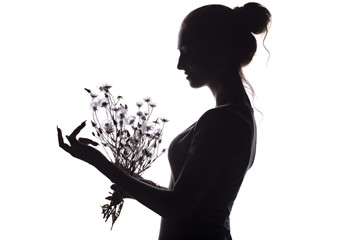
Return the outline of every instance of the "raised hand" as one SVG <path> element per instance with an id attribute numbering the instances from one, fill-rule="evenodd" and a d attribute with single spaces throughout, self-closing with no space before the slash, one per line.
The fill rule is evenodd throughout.
<path id="1" fill-rule="evenodd" d="M 86 125 L 86 121 L 85 121 L 79 125 L 70 135 L 66 135 L 67 140 L 69 141 L 70 145 L 69 145 L 64 142 L 61 129 L 57 126 L 58 138 L 59 146 L 64 150 L 69 153 L 74 157 L 84 161 L 95 166 L 101 159 L 101 158 L 105 158 L 105 157 L 101 152 L 94 148 L 88 145 L 98 146 L 97 145 L 99 144 L 87 138 L 81 138 L 77 139 L 77 136 L 80 132 Z"/>

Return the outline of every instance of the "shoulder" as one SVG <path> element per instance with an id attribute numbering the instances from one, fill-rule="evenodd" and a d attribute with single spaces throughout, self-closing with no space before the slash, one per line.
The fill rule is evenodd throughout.
<path id="1" fill-rule="evenodd" d="M 202 125 L 215 128 L 227 128 L 231 129 L 238 128 L 247 127 L 251 126 L 254 120 L 252 109 L 247 107 L 239 107 L 230 105 L 226 105 L 211 109 L 205 112 L 200 118 L 196 124 L 200 126 Z"/>

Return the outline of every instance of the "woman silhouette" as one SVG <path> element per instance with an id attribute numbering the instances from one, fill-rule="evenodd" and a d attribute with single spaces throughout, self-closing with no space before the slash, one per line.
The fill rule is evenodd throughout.
<path id="1" fill-rule="evenodd" d="M 75 157 L 84 161 L 94 166 L 113 182 L 135 199 L 158 214 L 162 217 L 160 231 L 159 240 L 226 240 L 231 239 L 229 218 L 231 209 L 247 170 L 252 166 L 255 155 L 256 139 L 256 127 L 252 108 L 244 86 L 249 84 L 245 79 L 241 71 L 242 67 L 250 63 L 255 53 L 257 46 L 255 36 L 251 33 L 258 34 L 267 32 L 271 16 L 269 10 L 257 3 L 248 3 L 241 7 L 231 8 L 220 5 L 209 5 L 201 7 L 191 12 L 184 20 L 181 26 L 178 43 L 180 54 L 178 65 L 178 70 L 184 70 L 190 85 L 195 89 L 206 85 L 212 92 L 216 101 L 216 107 L 205 112 L 200 119 L 175 138 L 169 146 L 168 156 L 171 168 L 171 180 L 168 188 L 164 188 L 143 179 L 138 179 L 118 169 L 97 150 L 89 145 L 93 141 L 81 138 L 77 140 L 76 136 L 85 127 L 85 122 L 76 128 L 71 135 L 67 136 L 70 145 L 64 143 L 61 131 L 58 127 L 58 138 L 60 147 Z"/>

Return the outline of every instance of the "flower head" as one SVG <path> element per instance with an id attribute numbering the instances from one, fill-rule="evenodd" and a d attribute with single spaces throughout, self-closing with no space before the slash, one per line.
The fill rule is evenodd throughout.
<path id="1" fill-rule="evenodd" d="M 104 130 L 107 134 L 110 134 L 114 132 L 115 130 L 115 125 L 112 123 L 114 122 L 108 119 L 107 119 L 102 122 L 102 126 Z"/>
<path id="2" fill-rule="evenodd" d="M 109 102 L 107 98 L 102 98 L 104 99 L 100 99 L 99 102 L 100 107 L 107 107 L 109 103 Z"/>
<path id="3" fill-rule="evenodd" d="M 145 122 L 142 126 L 142 130 L 143 134 L 151 134 L 153 129 L 154 129 L 154 127 L 152 123 L 150 122 Z"/>
<path id="4" fill-rule="evenodd" d="M 155 137 L 153 138 L 160 139 L 162 135 L 162 129 L 158 128 L 157 128 L 153 131 L 153 135 Z"/>
<path id="5" fill-rule="evenodd" d="M 109 92 L 109 90 L 112 86 L 108 84 L 105 84 L 99 87 L 100 92 L 101 91 Z"/>
<path id="6" fill-rule="evenodd" d="M 99 100 L 97 99 L 93 99 L 90 104 L 90 108 L 94 111 L 97 111 L 99 109 L 100 105 Z"/>
<path id="7" fill-rule="evenodd" d="M 127 119 L 127 124 L 131 125 L 135 122 L 136 118 L 135 116 L 129 116 Z"/>
<path id="8" fill-rule="evenodd" d="M 117 119 L 122 120 L 126 119 L 127 117 L 127 109 L 122 106 L 121 106 L 117 109 L 116 114 Z"/>

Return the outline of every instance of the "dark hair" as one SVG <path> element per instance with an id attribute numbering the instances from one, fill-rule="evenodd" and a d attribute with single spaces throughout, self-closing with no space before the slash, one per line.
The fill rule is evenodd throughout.
<path id="1" fill-rule="evenodd" d="M 257 49 L 257 45 L 255 37 L 253 34 L 260 34 L 265 32 L 265 38 L 268 31 L 269 24 L 271 20 L 271 14 L 265 7 L 258 3 L 250 2 L 241 7 L 230 8 L 222 5 L 207 5 L 196 9 L 186 16 L 182 24 L 182 29 L 190 29 L 190 31 L 195 33 L 201 40 L 210 46 L 214 46 L 223 43 L 229 44 L 235 52 L 234 61 L 235 66 L 239 72 L 242 80 L 246 82 L 254 95 L 254 92 L 248 81 L 246 81 L 241 71 L 242 67 L 250 63 Z"/>

